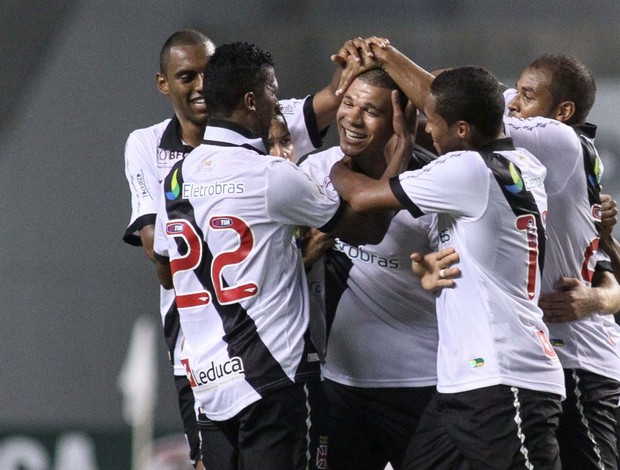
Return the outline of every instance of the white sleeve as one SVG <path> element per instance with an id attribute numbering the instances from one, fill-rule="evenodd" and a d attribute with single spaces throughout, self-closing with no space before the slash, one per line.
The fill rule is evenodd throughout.
<path id="1" fill-rule="evenodd" d="M 478 217 L 483 213 L 487 206 L 489 195 L 490 171 L 480 155 L 475 152 L 451 152 L 441 157 L 418 170 L 405 172 L 391 180 L 391 187 L 398 200 L 416 217 L 431 213 L 445 213 L 457 217 Z"/>
<path id="2" fill-rule="evenodd" d="M 140 245 L 139 230 L 144 226 L 154 222 L 155 215 L 157 211 L 157 199 L 159 192 L 159 182 L 156 170 L 157 152 L 157 144 L 154 134 L 142 129 L 129 134 L 125 147 L 125 174 L 130 187 L 132 211 L 130 221 L 126 230 L 124 240 L 128 243 Z"/>
<path id="3" fill-rule="evenodd" d="M 303 225 L 313 227 L 323 227 L 335 217 L 340 207 L 340 199 L 335 191 L 330 191 L 315 181 L 307 174 L 294 164 L 285 160 L 276 159 L 267 167 L 266 180 L 266 200 L 267 212 L 274 221 L 292 225 Z"/>
<path id="4" fill-rule="evenodd" d="M 342 159 L 344 155 L 339 146 L 335 146 L 328 149 L 308 156 L 297 165 L 315 181 L 326 189 L 326 191 L 335 191 L 329 177 L 332 166 L 338 161 Z"/>
<path id="5" fill-rule="evenodd" d="M 578 170 L 582 172 L 583 162 L 581 144 L 578 136 L 572 128 L 558 121 L 540 117 L 523 119 L 510 117 L 504 117 L 505 134 L 512 138 L 515 146 L 524 148 L 534 155 L 548 170 L 545 185 L 546 190 L 549 195 L 562 191 L 573 173 Z"/>
<path id="6" fill-rule="evenodd" d="M 297 156 L 299 158 L 312 152 L 322 145 L 322 138 L 319 132 L 312 106 L 312 95 L 302 99 L 292 99 L 280 100 L 280 106 L 290 132 Z"/>

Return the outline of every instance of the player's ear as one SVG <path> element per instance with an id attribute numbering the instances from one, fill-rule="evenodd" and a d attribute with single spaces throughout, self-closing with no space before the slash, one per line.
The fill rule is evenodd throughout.
<path id="1" fill-rule="evenodd" d="M 554 118 L 561 122 L 566 122 L 574 115 L 575 111 L 575 106 L 574 102 L 570 101 L 565 101 L 559 104 L 554 113 L 555 114 Z"/>
<path id="2" fill-rule="evenodd" d="M 255 97 L 253 92 L 247 92 L 244 96 L 243 101 L 244 99 L 244 104 L 246 108 L 252 111 L 256 111 L 256 102 Z"/>
<path id="3" fill-rule="evenodd" d="M 158 72 L 157 74 L 156 72 L 156 85 L 159 91 L 166 96 L 169 95 L 169 89 L 168 82 L 165 76 L 162 74 Z"/>
<path id="4" fill-rule="evenodd" d="M 456 123 L 457 127 L 457 132 L 460 139 L 469 141 L 470 139 L 471 131 L 471 127 L 469 123 L 465 121 L 459 121 Z"/>

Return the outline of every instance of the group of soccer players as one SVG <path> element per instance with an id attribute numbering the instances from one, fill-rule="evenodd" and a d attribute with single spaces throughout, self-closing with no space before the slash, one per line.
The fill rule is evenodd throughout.
<path id="1" fill-rule="evenodd" d="M 126 172 L 132 195 L 132 215 L 124 240 L 144 247 L 160 276 L 162 318 L 193 462 L 197 468 L 344 469 L 429 468 L 617 468 L 616 412 L 620 393 L 619 335 L 612 315 L 620 309 L 617 243 L 610 234 L 617 213 L 613 201 L 600 202 L 602 163 L 593 145 L 595 127 L 585 122 L 596 91 L 592 75 L 577 59 L 545 55 L 526 67 L 514 90 L 506 89 L 481 67 L 460 67 L 429 74 L 382 38 L 351 39 L 331 58 L 338 66 L 330 85 L 302 100 L 278 100 L 275 69 L 271 54 L 247 42 L 216 46 L 200 32 L 185 30 L 173 34 L 162 47 L 157 86 L 172 102 L 174 118 L 130 134 L 125 150 Z M 341 144 L 293 163 L 291 141 L 298 157 L 320 148 L 326 128 L 335 121 Z M 434 147 L 425 149 L 413 142 L 416 132 Z M 417 124 L 416 107 L 425 121 Z"/>

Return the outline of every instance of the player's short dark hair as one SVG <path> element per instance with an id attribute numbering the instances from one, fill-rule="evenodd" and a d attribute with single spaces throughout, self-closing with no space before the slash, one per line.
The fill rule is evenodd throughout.
<path id="1" fill-rule="evenodd" d="M 407 97 L 400 88 L 385 70 L 381 69 L 372 69 L 359 74 L 357 78 L 366 83 L 372 86 L 393 90 L 397 90 L 399 94 L 399 101 L 403 111 L 408 101 Z"/>
<path id="2" fill-rule="evenodd" d="M 264 90 L 264 85 L 268 78 L 268 70 L 274 67 L 272 55 L 253 44 L 242 42 L 236 42 L 222 45 L 216 48 L 214 55 L 209 59 L 204 73 L 203 92 L 210 116 L 215 117 L 229 117 L 247 92 L 253 92 L 261 96 Z"/>
<path id="3" fill-rule="evenodd" d="M 199 44 L 209 44 L 213 45 L 213 42 L 204 34 L 198 31 L 190 29 L 176 31 L 168 38 L 162 47 L 160 54 L 160 73 L 164 75 L 166 74 L 167 69 L 170 57 L 170 50 L 175 47 L 184 46 L 191 46 Z"/>
<path id="4" fill-rule="evenodd" d="M 505 104 L 500 84 L 494 76 L 487 70 L 478 66 L 467 66 L 443 70 L 431 83 L 430 92 L 436 99 L 436 111 L 449 125 L 461 120 L 466 122 L 477 129 L 480 134 L 486 137 L 495 137 L 501 130 Z"/>
<path id="5" fill-rule="evenodd" d="M 596 94 L 596 85 L 592 72 L 577 58 L 564 55 L 544 54 L 533 61 L 527 68 L 534 69 L 543 69 L 550 73 L 549 81 L 550 91 L 553 101 L 552 105 L 554 109 L 565 101 L 572 101 L 575 105 L 575 112 L 566 123 L 571 124 L 584 123 L 594 103 Z"/>

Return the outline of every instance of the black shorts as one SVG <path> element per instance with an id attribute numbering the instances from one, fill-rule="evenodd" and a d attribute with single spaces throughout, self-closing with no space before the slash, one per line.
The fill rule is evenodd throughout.
<path id="1" fill-rule="evenodd" d="M 246 470 L 299 470 L 325 468 L 326 440 L 325 433 L 320 428 L 320 415 L 312 408 L 317 396 L 322 393 L 322 385 L 320 381 L 306 384 L 294 384 L 268 393 L 261 399 L 245 408 L 232 419 L 212 422 L 225 435 L 232 447 L 239 468 Z"/>
<path id="2" fill-rule="evenodd" d="M 177 391 L 179 408 L 183 423 L 184 432 L 188 441 L 190 458 L 194 467 L 201 457 L 200 453 L 201 449 L 200 439 L 195 410 L 194 406 L 195 402 L 193 392 L 186 376 L 179 376 L 175 375 L 174 378 Z"/>
<path id="3" fill-rule="evenodd" d="M 197 421 L 201 439 L 201 449 L 202 459 L 205 469 L 230 470 L 237 470 L 237 454 L 232 445 L 222 431 L 209 419 L 204 414 L 199 412 Z"/>
<path id="4" fill-rule="evenodd" d="M 371 388 L 353 387 L 326 380 L 325 387 L 329 401 L 328 424 L 330 470 L 350 469 L 383 470 L 388 462 L 395 470 L 399 468 L 410 440 L 424 410 L 435 392 L 435 387 Z"/>
<path id="5" fill-rule="evenodd" d="M 563 413 L 561 417 L 557 435 L 564 469 L 573 469 L 584 470 L 605 468 L 607 470 L 614 470 L 618 468 L 618 454 L 616 430 L 617 426 L 616 412 L 620 395 L 620 383 L 612 379 L 579 369 L 564 369 L 567 398 L 563 403 Z"/>
<path id="6" fill-rule="evenodd" d="M 436 393 L 424 414 L 409 446 L 402 468 L 420 470 L 425 469 L 434 470 L 467 468 L 488 470 L 495 469 L 532 468 L 550 470 L 560 469 L 559 448 L 555 434 L 561 412 L 560 396 L 554 394 L 503 385 L 499 385 L 458 393 L 446 394 Z"/>

